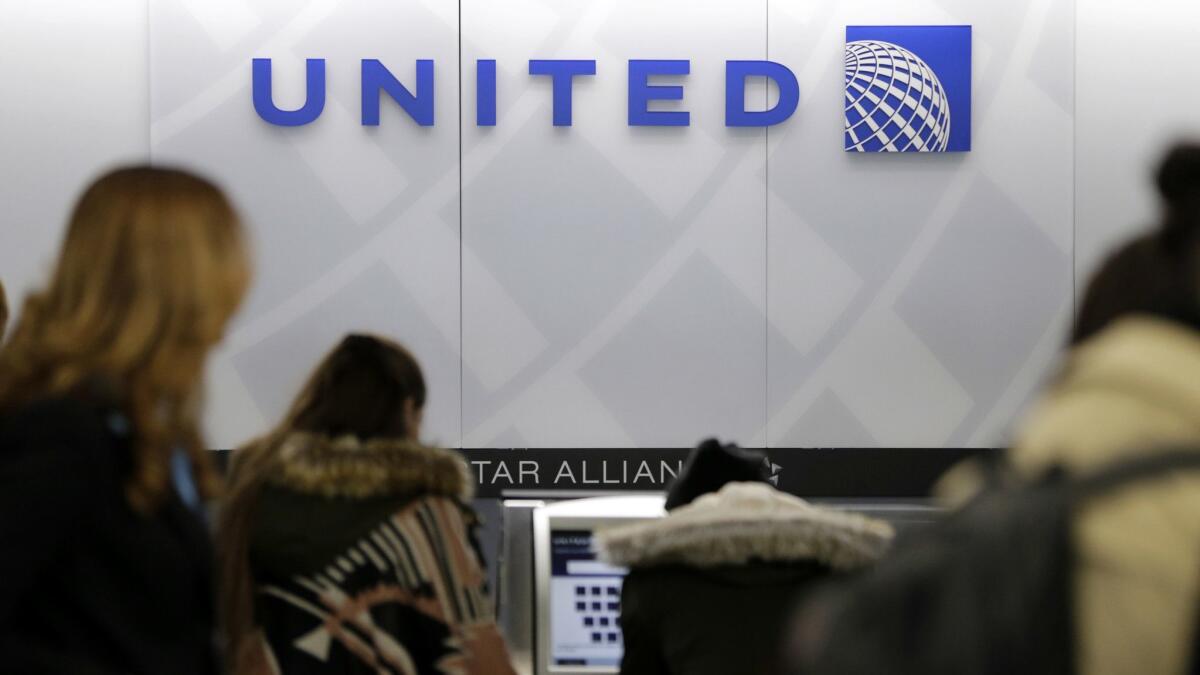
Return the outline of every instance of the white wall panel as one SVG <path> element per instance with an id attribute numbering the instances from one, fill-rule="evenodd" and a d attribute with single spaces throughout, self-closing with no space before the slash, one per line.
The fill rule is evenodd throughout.
<path id="1" fill-rule="evenodd" d="M 765 132 L 724 127 L 724 71 L 726 59 L 763 59 L 765 52 L 765 3 L 677 0 L 649 3 L 627 0 L 521 4 L 521 10 L 486 0 L 464 0 L 463 220 L 464 440 L 468 446 L 690 446 L 706 433 L 747 440 L 759 432 L 765 422 L 765 207 L 762 182 Z M 627 124 L 628 59 L 690 59 L 691 74 L 662 81 L 685 84 L 684 102 L 663 107 L 691 111 L 690 127 L 632 127 Z M 575 78 L 573 127 L 552 127 L 549 78 L 528 75 L 529 59 L 596 59 L 596 76 Z M 494 129 L 475 126 L 474 63 L 479 57 L 498 60 L 499 118 Z"/>
<path id="2" fill-rule="evenodd" d="M 151 18 L 152 152 L 155 161 L 196 167 L 227 187 L 244 213 L 254 237 L 257 268 L 254 290 L 211 368 L 211 442 L 222 447 L 241 442 L 274 423 L 320 356 L 348 331 L 377 331 L 405 343 L 423 364 L 430 392 L 426 418 L 428 438 L 448 445 L 459 443 L 458 49 L 457 2 L 313 1 L 305 3 L 240 0 L 222 0 L 223 8 L 197 2 L 153 0 Z M 415 60 L 435 60 L 435 125 L 421 128 L 384 94 L 379 127 L 360 125 L 360 60 L 379 59 L 410 89 L 415 89 Z M 304 59 L 326 58 L 328 95 L 322 116 L 302 127 L 274 127 L 256 116 L 251 97 L 251 59 L 273 58 L 275 99 L 280 108 L 298 108 L 305 98 Z"/>
<path id="3" fill-rule="evenodd" d="M 1012 414 L 1026 401 L 1054 353 L 1071 305 L 1073 3 L 1065 0 L 1024 0 L 999 4 L 968 0 L 793 3 L 770 1 L 770 57 L 801 72 L 802 100 L 797 122 L 769 132 L 769 321 L 783 339 L 769 342 L 769 444 L 780 446 L 960 446 L 997 444 Z M 849 155 L 842 150 L 843 47 L 846 25 L 967 24 L 974 26 L 973 152 L 964 155 Z"/>
<path id="4" fill-rule="evenodd" d="M 463 1 L 463 145 L 459 146 L 458 2 L 431 0 L 398 3 L 259 0 L 151 0 L 92 2 L 0 0 L 0 74 L 7 84 L 0 131 L 0 274 L 16 300 L 45 275 L 73 197 L 88 179 L 116 162 L 147 159 L 196 167 L 229 186 L 251 223 L 260 264 L 255 290 L 212 369 L 210 427 L 215 445 L 238 443 L 273 421 L 307 369 L 338 334 L 353 328 L 385 331 L 410 344 L 431 373 L 431 430 L 438 441 L 471 445 L 680 445 L 709 432 L 775 445 L 992 445 L 1039 382 L 1062 337 L 1074 280 L 1081 284 L 1108 246 L 1157 217 L 1149 173 L 1167 141 L 1200 132 L 1189 111 L 1198 105 L 1189 46 L 1200 9 L 1182 0 L 1154 2 L 1021 0 L 1000 5 L 957 0 L 756 3 L 598 0 L 578 3 Z M 858 24 L 971 23 L 975 28 L 975 151 L 944 157 L 848 157 L 840 149 L 843 27 Z M 799 75 L 802 102 L 794 118 L 766 134 L 723 127 L 723 60 L 766 58 L 783 62 Z M 416 57 L 437 60 L 437 125 L 420 129 L 388 103 L 381 128 L 358 125 L 359 58 L 382 58 L 407 82 Z M 690 58 L 684 107 L 694 116 L 687 129 L 633 129 L 626 124 L 627 58 Z M 330 95 L 322 120 L 301 129 L 273 128 L 255 117 L 250 101 L 250 58 L 275 57 L 278 101 L 298 103 L 302 58 L 328 58 Z M 549 83 L 527 75 L 529 58 L 596 58 L 600 73 L 575 85 L 575 127 L 551 127 Z M 499 60 L 499 125 L 474 126 L 474 59 Z M 464 245 L 459 249 L 459 153 L 462 163 Z"/>

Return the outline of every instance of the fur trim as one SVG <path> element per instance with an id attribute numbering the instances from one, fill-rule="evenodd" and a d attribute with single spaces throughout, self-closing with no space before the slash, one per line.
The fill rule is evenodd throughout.
<path id="1" fill-rule="evenodd" d="M 706 495 L 658 520 L 615 528 L 597 533 L 597 545 L 602 559 L 611 564 L 623 567 L 647 567 L 678 564 L 701 568 L 745 564 L 755 560 L 766 562 L 817 561 L 840 571 L 866 566 L 878 559 L 891 542 L 894 529 L 886 522 L 834 509 L 819 507 L 760 483 L 731 483 L 717 493 Z"/>
<path id="2" fill-rule="evenodd" d="M 465 460 L 450 451 L 392 439 L 370 439 L 364 442 L 352 436 L 344 436 L 333 439 L 317 434 L 295 432 L 281 440 L 275 459 L 275 466 L 268 473 L 268 482 L 300 492 L 330 498 L 338 497 L 360 499 L 385 496 L 415 494 L 443 496 L 466 500 L 472 498 L 473 481 Z"/>

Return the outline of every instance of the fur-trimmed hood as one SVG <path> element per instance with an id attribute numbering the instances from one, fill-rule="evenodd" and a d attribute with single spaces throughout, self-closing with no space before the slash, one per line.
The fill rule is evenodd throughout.
<path id="1" fill-rule="evenodd" d="M 267 474 L 268 484 L 286 488 L 295 492 L 328 498 L 364 499 L 405 495 L 426 495 L 450 497 L 463 501 L 469 500 L 473 493 L 473 481 L 465 461 L 453 452 L 412 442 L 392 439 L 371 439 L 364 442 L 353 436 L 333 437 L 295 431 L 281 440 L 272 460 L 275 465 Z"/>
<path id="2" fill-rule="evenodd" d="M 761 483 L 731 483 L 718 492 L 706 495 L 658 520 L 614 528 L 597 533 L 597 544 L 602 560 L 621 567 L 651 567 L 676 564 L 700 568 L 743 565 L 755 561 L 770 563 L 816 561 L 841 572 L 871 564 L 885 551 L 893 536 L 893 529 L 886 522 L 838 510 L 816 506 Z"/>

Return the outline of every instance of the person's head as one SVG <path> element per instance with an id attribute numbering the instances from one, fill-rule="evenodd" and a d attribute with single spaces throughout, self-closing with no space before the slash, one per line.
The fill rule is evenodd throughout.
<path id="1" fill-rule="evenodd" d="M 1077 345 L 1100 332 L 1115 320 L 1131 314 L 1145 314 L 1178 321 L 1200 328 L 1200 242 L 1200 145 L 1184 143 L 1175 146 L 1166 154 L 1155 175 L 1155 182 L 1162 201 L 1163 220 L 1158 228 L 1129 240 L 1112 252 L 1088 281 L 1071 334 L 1070 345 Z"/>
<path id="2" fill-rule="evenodd" d="M 680 473 L 670 486 L 666 497 L 665 508 L 671 510 L 687 505 L 701 496 L 718 491 L 726 485 L 735 482 L 768 482 L 767 458 L 760 452 L 740 448 L 733 444 L 721 444 L 716 438 L 704 440 L 693 450 Z"/>
<path id="3" fill-rule="evenodd" d="M 351 435 L 363 440 L 374 438 L 389 438 L 413 440 L 418 439 L 426 394 L 425 382 L 419 365 L 409 352 L 394 342 L 375 336 L 353 334 L 344 338 L 319 364 L 293 404 L 284 424 L 286 431 L 305 431 L 332 437 Z"/>
<path id="4" fill-rule="evenodd" d="M 1163 206 L 1163 221 L 1159 231 L 1159 236 L 1166 254 L 1175 259 L 1195 258 L 1200 240 L 1200 143 L 1179 143 L 1171 148 L 1162 161 L 1156 173 L 1155 181 Z"/>
<path id="5" fill-rule="evenodd" d="M 217 343 L 248 286 L 250 266 L 240 220 L 226 197 L 212 183 L 184 171 L 147 167 L 118 168 L 95 181 L 81 196 L 70 218 L 59 256 L 46 287 L 26 297 L 17 323 L 0 354 L 0 409 L 39 398 L 65 394 L 99 382 L 132 419 L 135 461 L 126 490 L 133 506 L 143 510 L 154 507 L 168 491 L 170 451 L 181 446 L 191 453 L 202 490 L 209 495 L 215 485 L 199 440 L 195 418 L 201 370 L 207 353 Z"/>

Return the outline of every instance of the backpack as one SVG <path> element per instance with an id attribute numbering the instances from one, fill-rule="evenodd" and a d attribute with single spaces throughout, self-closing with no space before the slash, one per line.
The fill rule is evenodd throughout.
<path id="1" fill-rule="evenodd" d="M 1177 470 L 1200 470 L 1200 451 L 1173 450 L 1118 463 L 1077 478 L 1055 469 L 1032 483 L 985 493 L 940 522 L 900 540 L 878 566 L 816 603 L 825 627 L 815 654 L 806 657 L 805 675 L 910 675 L 1013 675 L 1065 674 L 1075 672 L 1072 571 L 1076 560 L 1071 533 L 1072 515 L 1084 502 L 1135 482 L 1151 480 Z"/>

